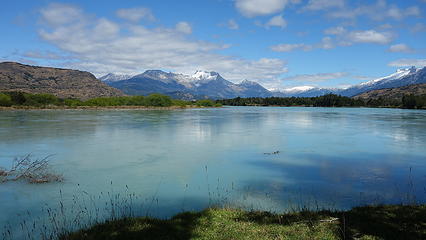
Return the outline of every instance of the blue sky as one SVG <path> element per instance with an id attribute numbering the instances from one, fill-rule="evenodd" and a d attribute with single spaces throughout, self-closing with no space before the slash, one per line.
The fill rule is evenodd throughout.
<path id="1" fill-rule="evenodd" d="M 226 79 L 236 82 L 246 79 L 259 82 L 268 88 L 282 89 L 298 86 L 343 87 L 391 74 L 398 68 L 414 65 L 418 67 L 426 66 L 426 0 L 354 0 L 180 0 L 121 0 L 85 1 L 15 0 L 2 5 L 0 12 L 0 25 L 2 32 L 0 39 L 0 61 L 15 61 L 37 65 L 71 68 L 89 71 L 99 76 L 110 72 L 128 74 L 140 73 L 148 69 L 160 69 L 189 75 L 197 70 L 217 71 Z"/>

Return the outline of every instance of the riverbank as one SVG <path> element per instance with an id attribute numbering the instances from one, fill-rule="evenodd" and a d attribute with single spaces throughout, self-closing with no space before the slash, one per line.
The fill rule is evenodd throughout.
<path id="1" fill-rule="evenodd" d="M 199 212 L 185 212 L 165 220 L 150 218 L 128 218 L 104 223 L 88 229 L 62 236 L 62 240 L 93 239 L 426 239 L 426 205 L 409 206 L 397 205 L 384 205 L 382 206 L 371 206 L 357 207 L 347 211 L 321 211 L 317 212 L 307 211 L 285 214 L 275 214 L 268 212 L 259 212 L 220 208 L 212 208 Z"/>
<path id="2" fill-rule="evenodd" d="M 192 105 L 189 105 L 185 106 L 180 106 L 160 107 L 138 106 L 77 106 L 73 107 L 67 106 L 47 106 L 43 107 L 25 106 L 0 107 L 0 111 L 15 110 L 168 110 L 189 109 L 212 108 L 220 108 L 218 107 L 208 107 Z"/>

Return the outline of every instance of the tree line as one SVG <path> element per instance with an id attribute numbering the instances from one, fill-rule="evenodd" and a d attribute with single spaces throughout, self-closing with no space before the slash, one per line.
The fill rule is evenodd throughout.
<path id="1" fill-rule="evenodd" d="M 401 99 L 389 99 L 380 97 L 376 99 L 359 99 L 351 98 L 334 94 L 328 94 L 323 96 L 313 97 L 270 97 L 264 98 L 256 97 L 244 98 L 236 97 L 238 98 L 217 100 L 216 102 L 224 105 L 233 106 L 284 106 L 288 107 L 295 106 L 318 107 L 397 107 L 415 109 L 415 108 L 419 109 L 426 108 L 426 95 L 417 96 L 409 95 L 405 96 Z"/>
<path id="2" fill-rule="evenodd" d="M 42 108 L 51 106 L 76 107 L 82 106 L 97 107 L 120 106 L 135 106 L 158 107 L 168 107 L 175 106 L 184 107 L 188 106 L 211 107 L 216 107 L 221 105 L 211 100 L 187 101 L 172 99 L 168 96 L 160 94 L 153 94 L 146 96 L 131 96 L 109 97 L 103 97 L 93 98 L 85 101 L 77 99 L 67 98 L 65 99 L 57 97 L 51 94 L 39 93 L 41 94 L 35 94 L 19 92 L 4 92 L 0 94 L 0 106 L 6 107 L 17 106 L 23 106 L 38 107 Z"/>

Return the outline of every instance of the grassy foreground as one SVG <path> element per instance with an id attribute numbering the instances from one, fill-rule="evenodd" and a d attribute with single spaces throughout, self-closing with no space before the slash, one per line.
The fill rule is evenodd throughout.
<path id="1" fill-rule="evenodd" d="M 348 211 L 335 212 L 327 211 L 316 212 L 304 211 L 296 213 L 280 215 L 267 212 L 249 212 L 240 210 L 217 208 L 212 208 L 199 212 L 187 212 L 179 214 L 169 220 L 163 220 L 151 218 L 129 218 L 116 221 L 110 221 L 93 227 L 89 229 L 70 234 L 61 238 L 63 240 L 88 239 L 426 239 L 426 205 L 410 206 L 394 205 L 396 206 L 376 206 L 358 207 Z"/>

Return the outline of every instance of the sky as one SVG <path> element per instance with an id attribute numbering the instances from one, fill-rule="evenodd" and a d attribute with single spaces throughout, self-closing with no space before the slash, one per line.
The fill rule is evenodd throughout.
<path id="1" fill-rule="evenodd" d="M 27 64 L 77 69 L 91 72 L 98 77 L 108 73 L 129 74 L 138 74 L 150 69 L 158 69 L 177 73 L 192 74 L 197 70 L 214 71 L 219 73 L 226 79 L 236 83 L 245 80 L 255 81 L 270 89 L 286 89 L 298 86 L 333 87 L 345 87 L 388 75 L 400 68 L 426 66 L 426 0 L 178 0 L 76 0 L 62 1 L 40 0 L 15 0 L 3 3 L 0 9 L 0 61 L 15 61 Z"/>

